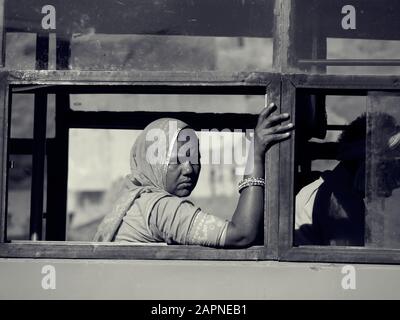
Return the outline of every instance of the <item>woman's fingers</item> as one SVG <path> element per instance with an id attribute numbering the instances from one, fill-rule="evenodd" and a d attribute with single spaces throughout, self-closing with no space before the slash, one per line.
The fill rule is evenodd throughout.
<path id="1" fill-rule="evenodd" d="M 264 135 L 268 135 L 272 134 L 283 133 L 290 131 L 291 131 L 294 129 L 294 125 L 291 123 L 290 123 L 286 125 L 275 126 L 270 128 L 265 129 L 262 131 Z"/>
<path id="2" fill-rule="evenodd" d="M 261 138 L 266 147 L 270 146 L 278 142 L 280 142 L 287 139 L 291 137 L 291 132 L 288 132 L 284 133 L 272 134 L 262 137 L 264 138 Z"/>
<path id="3" fill-rule="evenodd" d="M 286 124 L 281 123 L 290 119 L 290 115 L 288 113 L 278 114 L 272 114 L 277 110 L 277 106 L 273 103 L 272 103 L 262 111 L 259 116 L 256 131 L 256 142 L 263 146 L 263 150 L 276 143 L 286 140 L 291 137 L 291 132 L 294 128 L 294 125 L 292 123 Z"/>
<path id="4" fill-rule="evenodd" d="M 258 118 L 257 127 L 262 128 L 268 128 L 280 123 L 290 118 L 290 115 L 287 113 L 282 114 L 272 115 L 277 109 L 277 107 L 274 103 L 270 103 L 267 107 L 263 109 Z"/>
<path id="5" fill-rule="evenodd" d="M 271 116 L 265 119 L 260 125 L 260 127 L 265 128 L 263 129 L 273 127 L 279 124 L 284 121 L 286 121 L 290 119 L 290 115 L 286 113 L 282 114 L 279 114 Z"/>
<path id="6" fill-rule="evenodd" d="M 290 132 L 286 132 L 288 133 L 279 134 L 275 134 L 270 136 L 270 140 L 274 142 L 280 142 L 289 138 L 290 138 L 291 134 Z"/>
<path id="7" fill-rule="evenodd" d="M 277 108 L 277 106 L 273 103 L 272 102 L 269 106 L 263 109 L 258 118 L 258 122 L 257 125 L 261 125 Z"/>
<path id="8" fill-rule="evenodd" d="M 264 129 L 259 131 L 260 136 L 260 140 L 264 142 L 261 142 L 267 147 L 279 142 L 286 140 L 291 137 L 291 132 L 294 128 L 294 126 L 291 122 L 290 124 L 271 127 L 271 128 Z"/>

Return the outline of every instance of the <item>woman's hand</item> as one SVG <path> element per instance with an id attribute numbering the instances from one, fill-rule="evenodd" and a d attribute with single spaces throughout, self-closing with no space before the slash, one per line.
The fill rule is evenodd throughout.
<path id="1" fill-rule="evenodd" d="M 290 115 L 286 113 L 282 114 L 272 114 L 277 110 L 277 106 L 272 102 L 268 107 L 264 108 L 262 112 L 260 113 L 254 135 L 254 146 L 255 156 L 258 157 L 263 158 L 266 151 L 272 146 L 277 143 L 290 138 L 291 134 L 290 131 L 294 129 L 294 125 L 291 123 L 283 125 L 282 122 L 286 121 L 290 119 Z"/>

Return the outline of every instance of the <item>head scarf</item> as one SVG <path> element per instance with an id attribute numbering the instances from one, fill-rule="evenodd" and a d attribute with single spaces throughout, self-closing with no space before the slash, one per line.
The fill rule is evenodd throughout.
<path id="1" fill-rule="evenodd" d="M 155 121 L 150 124 L 144 129 L 135 142 L 131 150 L 130 157 L 130 163 L 131 173 L 129 177 L 131 181 L 142 186 L 147 186 L 165 190 L 166 188 L 166 178 L 168 166 L 179 132 L 188 126 L 185 122 L 171 118 L 163 118 Z"/>
<path id="2" fill-rule="evenodd" d="M 124 193 L 117 202 L 111 213 L 107 215 L 100 224 L 93 241 L 101 241 L 106 242 L 113 241 L 124 217 L 136 199 L 143 193 L 152 193 L 148 198 L 148 202 L 145 209 L 145 216 L 149 216 L 151 210 L 156 202 L 162 198 L 170 195 L 166 190 L 166 179 L 168 166 L 179 132 L 188 126 L 185 122 L 171 118 L 163 118 L 150 123 L 137 138 L 131 150 L 130 159 L 131 174 L 127 176 L 125 180 L 126 186 Z"/>

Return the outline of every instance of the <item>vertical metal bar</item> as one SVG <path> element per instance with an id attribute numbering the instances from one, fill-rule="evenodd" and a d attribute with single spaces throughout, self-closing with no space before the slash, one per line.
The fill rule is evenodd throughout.
<path id="1" fill-rule="evenodd" d="M 56 54 L 57 50 L 56 45 L 56 40 L 57 38 L 55 33 L 50 33 L 49 36 L 49 58 L 48 69 L 53 70 L 57 69 L 56 68 Z"/>
<path id="2" fill-rule="evenodd" d="M 5 63 L 6 39 L 6 34 L 5 29 L 6 31 L 5 22 L 5 0 L 0 0 L 0 67 L 5 67 Z"/>
<path id="3" fill-rule="evenodd" d="M 275 0 L 274 14 L 273 49 L 273 61 L 274 69 L 278 72 L 283 72 L 288 71 L 293 59 L 293 29 L 292 24 L 293 20 L 291 19 L 292 13 L 294 9 L 295 3 L 291 0 Z"/>
<path id="4" fill-rule="evenodd" d="M 49 150 L 47 159 L 48 167 L 47 211 L 46 220 L 46 240 L 57 241 L 62 241 L 66 240 L 67 201 L 68 173 L 68 155 L 69 133 L 68 114 L 70 106 L 70 98 L 68 93 L 56 93 L 56 136 Z M 57 37 L 56 42 L 57 51 L 56 52 L 56 67 L 60 70 L 69 68 L 70 50 L 70 40 L 64 39 Z"/>
<path id="5" fill-rule="evenodd" d="M 1 131 L 0 140 L 0 243 L 7 241 L 7 183 L 8 161 L 8 151 L 7 153 L 8 137 L 10 132 L 9 123 L 10 106 L 7 100 L 8 96 L 7 74 L 3 71 L 0 76 L 0 133 Z M 0 66 L 2 69 L 5 65 L 5 31 L 4 0 L 0 0 Z"/>
<path id="6" fill-rule="evenodd" d="M 267 155 L 267 166 L 268 170 L 266 194 L 266 202 L 269 215 L 265 217 L 266 221 L 265 232 L 265 244 L 267 247 L 267 258 L 270 259 L 278 260 L 291 245 L 291 231 L 286 230 L 291 223 L 290 211 L 293 203 L 284 203 L 281 199 L 289 200 L 291 196 L 284 198 L 287 194 L 294 196 L 291 186 L 293 181 L 288 174 L 289 166 L 293 166 L 294 157 L 290 152 L 289 144 L 293 143 L 290 141 L 273 147 Z M 294 0 L 275 0 L 274 17 L 275 15 L 274 34 L 274 53 L 273 62 L 275 71 L 281 73 L 290 72 L 294 64 L 296 58 L 294 50 L 295 36 L 293 25 L 293 16 L 296 4 Z M 272 87 L 268 89 L 271 99 L 278 104 L 280 112 L 289 112 L 292 116 L 291 120 L 294 124 L 294 108 L 292 106 L 294 95 L 287 79 L 281 78 L 279 89 Z"/>
<path id="7" fill-rule="evenodd" d="M 270 149 L 266 154 L 265 173 L 266 184 L 264 201 L 265 205 L 264 222 L 264 244 L 267 248 L 267 254 L 266 259 L 276 260 L 278 258 L 279 232 L 279 180 L 280 176 L 279 171 L 280 156 L 279 151 L 279 143 Z M 280 77 L 273 80 L 267 88 L 268 103 L 274 102 L 280 110 L 281 106 L 281 82 Z"/>
<path id="8" fill-rule="evenodd" d="M 48 171 L 47 207 L 46 224 L 46 240 L 53 241 L 66 241 L 67 202 L 68 172 L 68 155 L 69 133 L 66 123 L 68 115 L 69 103 L 69 94 L 56 94 L 56 136 L 49 150 L 47 159 Z"/>
<path id="9" fill-rule="evenodd" d="M 34 108 L 34 128 L 32 162 L 32 176 L 31 199 L 30 237 L 30 239 L 34 241 L 43 239 L 42 238 L 43 208 L 44 182 L 44 169 L 46 137 L 47 104 L 47 93 L 35 93 Z"/>
<path id="10" fill-rule="evenodd" d="M 280 156 L 279 167 L 280 165 L 279 180 L 279 258 L 285 255 L 285 253 L 293 247 L 294 219 L 295 196 L 294 193 L 294 150 L 296 135 L 294 130 L 290 139 L 280 144 L 279 148 Z M 282 113 L 286 112 L 292 115 L 291 121 L 294 125 L 296 120 L 295 116 L 296 94 L 296 89 L 291 82 L 289 77 L 285 76 L 282 80 L 282 94 L 281 111 Z"/>
<path id="11" fill-rule="evenodd" d="M 31 206 L 30 221 L 30 239 L 34 241 L 42 240 L 43 208 L 44 182 L 44 166 L 46 149 L 47 105 L 47 93 L 35 93 L 34 98 L 34 130 L 33 139 L 32 166 Z M 37 34 L 36 43 L 36 69 L 48 69 L 49 45 L 49 39 L 48 34 Z"/>
<path id="12" fill-rule="evenodd" d="M 0 133 L 1 131 L 0 140 L 0 243 L 7 242 L 7 184 L 8 160 L 8 154 L 7 150 L 8 146 L 8 139 L 10 131 L 9 126 L 9 122 L 10 106 L 8 102 L 8 95 L 7 72 L 1 72 L 0 75 Z"/>

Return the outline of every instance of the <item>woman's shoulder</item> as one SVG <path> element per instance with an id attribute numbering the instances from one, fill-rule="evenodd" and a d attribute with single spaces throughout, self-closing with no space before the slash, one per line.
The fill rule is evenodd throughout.
<path id="1" fill-rule="evenodd" d="M 158 199 L 154 206 L 155 208 L 163 210 L 174 211 L 183 209 L 184 210 L 192 209 L 199 210 L 200 208 L 193 203 L 190 199 L 186 198 L 182 198 L 169 194 L 168 194 Z"/>
<path id="2" fill-rule="evenodd" d="M 155 193 L 151 192 L 143 192 L 134 202 L 132 207 L 130 209 L 130 215 L 134 214 L 138 214 L 143 215 L 146 220 L 151 217 L 155 218 L 166 215 L 174 215 L 181 212 L 190 213 L 194 213 L 201 209 L 193 203 L 190 199 L 177 197 L 166 192 L 159 192 Z"/>

